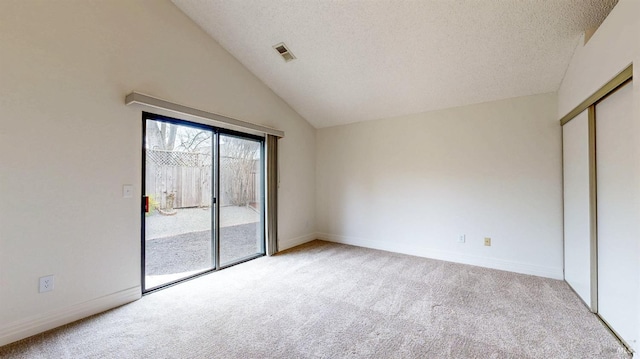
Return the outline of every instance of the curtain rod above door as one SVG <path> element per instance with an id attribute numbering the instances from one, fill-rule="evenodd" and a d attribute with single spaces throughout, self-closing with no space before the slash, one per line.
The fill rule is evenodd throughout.
<path id="1" fill-rule="evenodd" d="M 284 137 L 284 131 L 278 130 L 244 121 L 189 107 L 140 93 L 134 91 L 125 97 L 125 105 L 137 104 L 168 111 L 218 122 L 249 130 L 256 131 L 266 134 L 273 135 L 279 137 Z"/>

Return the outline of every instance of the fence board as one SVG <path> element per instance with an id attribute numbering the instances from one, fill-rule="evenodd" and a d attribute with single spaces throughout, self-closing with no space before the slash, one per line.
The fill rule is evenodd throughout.
<path id="1" fill-rule="evenodd" d="M 147 149 L 146 164 L 145 188 L 147 196 L 151 196 L 160 207 L 167 210 L 167 196 L 171 193 L 175 194 L 173 209 L 192 207 L 211 207 L 212 191 L 212 169 L 211 155 L 206 153 L 191 153 L 174 151 L 152 150 Z M 248 183 L 234 183 L 232 188 L 238 187 L 249 195 L 249 202 L 254 203 L 259 201 L 260 192 L 258 184 L 259 178 L 259 162 L 255 161 L 251 172 L 243 176 L 248 176 Z M 239 176 L 234 176 L 232 163 L 237 159 L 225 157 L 221 159 L 221 183 L 226 183 Z M 219 201 L 222 206 L 231 204 L 231 194 L 221 188 Z"/>

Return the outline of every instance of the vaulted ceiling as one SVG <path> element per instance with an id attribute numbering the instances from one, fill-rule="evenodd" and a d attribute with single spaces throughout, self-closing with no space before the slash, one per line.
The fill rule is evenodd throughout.
<path id="1" fill-rule="evenodd" d="M 618 0 L 424 0 L 418 1 L 376 0 L 172 0 L 175 4 L 301 115 L 317 128 L 391 117 L 514 97 L 557 91 L 570 60 L 583 32 L 596 28 L 616 4 Z M 272 46 L 285 43 L 297 59 L 286 63 Z"/>

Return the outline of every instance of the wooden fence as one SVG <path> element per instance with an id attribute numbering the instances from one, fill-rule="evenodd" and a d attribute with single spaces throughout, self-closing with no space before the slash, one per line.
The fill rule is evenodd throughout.
<path id="1" fill-rule="evenodd" d="M 167 209 L 167 200 L 170 195 L 174 195 L 173 208 L 206 207 L 211 206 L 212 190 L 212 165 L 211 154 L 205 153 L 195 153 L 146 149 L 146 170 L 145 185 L 146 195 L 151 197 L 160 208 Z M 221 180 L 224 184 L 239 178 L 246 178 L 241 186 L 221 186 L 220 195 L 220 205 L 231 205 L 231 198 L 238 198 L 232 193 L 227 193 L 234 188 L 242 188 L 246 193 L 248 204 L 259 202 L 260 197 L 259 174 L 259 161 L 255 160 L 251 168 L 251 172 L 241 177 L 233 173 L 231 169 L 236 167 L 230 165 L 238 159 L 223 157 L 221 161 Z"/>

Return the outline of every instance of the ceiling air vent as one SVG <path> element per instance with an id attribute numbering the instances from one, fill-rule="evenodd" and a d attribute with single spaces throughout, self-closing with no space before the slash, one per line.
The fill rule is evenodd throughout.
<path id="1" fill-rule="evenodd" d="M 286 62 L 292 61 L 292 60 L 296 59 L 296 58 L 286 46 L 284 43 L 280 43 L 273 46 L 273 47 L 282 57 L 285 61 Z"/>

